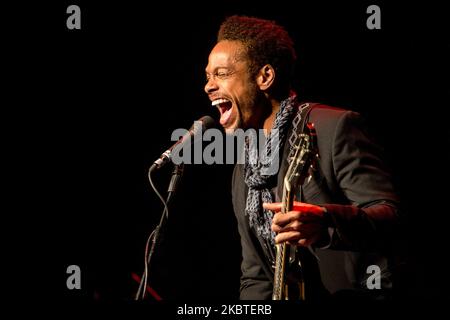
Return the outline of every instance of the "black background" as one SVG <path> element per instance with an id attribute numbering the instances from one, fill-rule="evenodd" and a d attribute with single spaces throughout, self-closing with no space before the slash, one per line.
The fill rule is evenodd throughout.
<path id="1" fill-rule="evenodd" d="M 131 300 L 137 287 L 131 273 L 142 274 L 145 239 L 158 221 L 162 207 L 147 181 L 147 168 L 170 144 L 173 129 L 190 127 L 193 121 L 206 114 L 218 117 L 203 91 L 205 66 L 220 23 L 229 14 L 243 14 L 272 19 L 285 26 L 295 41 L 298 54 L 295 88 L 303 100 L 320 102 L 357 111 L 365 116 L 375 137 L 386 148 L 386 161 L 390 164 L 409 222 L 402 235 L 407 263 L 402 272 L 403 295 L 427 299 L 436 299 L 447 295 L 448 210 L 449 133 L 444 114 L 448 106 L 448 60 L 450 46 L 444 9 L 432 4 L 389 4 L 380 2 L 338 3 L 296 1 L 248 2 L 217 1 L 201 4 L 190 2 L 113 2 L 62 1 L 54 4 L 24 5 L 14 9 L 15 17 L 9 25 L 7 52 L 12 54 L 4 61 L 12 68 L 8 83 L 14 88 L 11 106 L 18 122 L 10 136 L 21 137 L 13 146 L 19 156 L 19 172 L 25 176 L 16 180 L 20 196 L 15 210 L 19 227 L 28 226 L 34 231 L 25 251 L 34 253 L 31 264 L 43 270 L 42 286 L 51 287 L 45 294 L 49 299 L 120 301 Z M 167 300 L 187 301 L 228 300 L 238 298 L 240 246 L 230 199 L 230 166 L 200 166 L 188 166 L 173 209 L 164 243 L 156 260 L 151 285 Z M 69 291 L 66 287 L 66 267 L 73 263 L 82 269 L 82 291 Z M 366 7 L 377 3 L 381 8 L 382 30 L 368 30 Z M 68 30 L 66 9 L 71 3 L 81 6 L 81 30 Z M 172 171 L 168 168 L 158 172 L 156 180 L 161 190 L 165 191 Z"/>

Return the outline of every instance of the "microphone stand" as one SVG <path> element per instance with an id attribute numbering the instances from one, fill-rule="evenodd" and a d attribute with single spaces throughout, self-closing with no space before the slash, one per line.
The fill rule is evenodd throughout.
<path id="1" fill-rule="evenodd" d="M 148 270 L 151 266 L 151 261 L 155 251 L 160 245 L 160 232 L 165 226 L 168 219 L 168 208 L 171 200 L 175 194 L 178 186 L 183 174 L 184 170 L 184 165 L 183 163 L 175 165 L 170 182 L 168 188 L 168 194 L 165 202 L 166 204 L 162 213 L 159 224 L 155 229 L 151 247 L 147 260 Z M 146 278 L 145 281 L 143 276 L 136 296 L 136 300 L 138 299 L 142 289 L 142 300 L 145 296 L 146 286 Z M 153 165 L 149 170 L 149 176 L 156 167 Z"/>
<path id="2" fill-rule="evenodd" d="M 184 168 L 184 163 L 179 165 L 175 165 L 169 185 L 168 190 L 168 195 L 166 201 L 166 205 L 169 206 L 171 198 L 175 193 L 182 176 Z M 154 252 L 155 247 L 159 244 L 160 236 L 160 231 L 165 225 L 168 218 L 168 213 L 165 208 L 161 216 L 159 225 L 155 228 L 155 234 L 152 243 L 152 245 L 148 259 L 148 263 L 149 265 Z"/>

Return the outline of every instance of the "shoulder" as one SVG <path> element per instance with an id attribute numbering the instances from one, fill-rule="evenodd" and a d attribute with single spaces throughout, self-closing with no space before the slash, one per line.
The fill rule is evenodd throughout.
<path id="1" fill-rule="evenodd" d="M 347 109 L 336 107 L 331 106 L 319 103 L 314 103 L 308 102 L 313 105 L 313 107 L 310 113 L 308 121 L 313 122 L 317 130 L 326 131 L 329 133 L 333 132 L 339 127 L 345 126 L 351 123 L 355 125 L 360 126 L 364 121 L 363 117 L 357 112 Z"/>
<path id="2" fill-rule="evenodd" d="M 360 114 L 351 110 L 327 105 L 319 103 L 310 103 L 313 107 L 310 113 L 310 119 L 327 120 L 331 122 L 338 122 L 347 117 L 360 117 Z"/>

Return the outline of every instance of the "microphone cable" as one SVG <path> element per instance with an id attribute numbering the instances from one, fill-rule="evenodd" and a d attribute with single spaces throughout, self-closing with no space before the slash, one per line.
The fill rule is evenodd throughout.
<path id="1" fill-rule="evenodd" d="M 145 248 L 145 255 L 144 270 L 137 293 L 136 292 L 135 300 L 144 299 L 146 294 L 146 289 L 148 281 L 148 277 L 150 264 L 150 259 L 152 254 L 154 250 L 155 244 L 159 236 L 159 232 L 164 220 L 164 216 L 168 218 L 169 211 L 167 203 L 168 201 L 164 200 L 164 199 L 156 187 L 152 179 L 152 173 L 156 167 L 152 166 L 148 172 L 148 178 L 151 186 L 154 191 L 163 204 L 164 209 L 159 225 L 152 231 L 147 240 Z M 149 251 L 149 244 L 153 240 L 151 247 Z M 168 200 L 170 199 L 171 193 L 168 194 Z"/>

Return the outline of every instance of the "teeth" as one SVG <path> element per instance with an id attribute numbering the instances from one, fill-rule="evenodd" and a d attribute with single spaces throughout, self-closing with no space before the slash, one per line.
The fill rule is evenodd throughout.
<path id="1" fill-rule="evenodd" d="M 216 99 L 218 100 L 214 100 L 212 103 L 212 106 L 216 106 L 216 105 L 228 102 L 228 100 L 224 99 Z"/>

